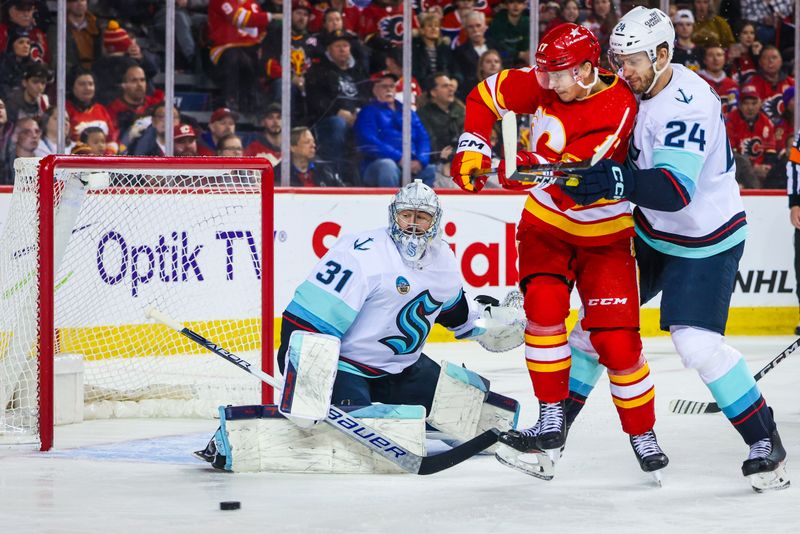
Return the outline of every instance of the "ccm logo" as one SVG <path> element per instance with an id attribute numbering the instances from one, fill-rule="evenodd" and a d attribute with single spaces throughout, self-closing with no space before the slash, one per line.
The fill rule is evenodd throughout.
<path id="1" fill-rule="evenodd" d="M 627 298 L 621 298 L 611 297 L 609 298 L 589 299 L 587 305 L 588 306 L 598 306 L 621 305 L 627 303 Z"/>
<path id="2" fill-rule="evenodd" d="M 472 140 L 464 140 L 459 143 L 459 148 L 473 148 L 483 149 L 485 145 L 484 143 Z"/>

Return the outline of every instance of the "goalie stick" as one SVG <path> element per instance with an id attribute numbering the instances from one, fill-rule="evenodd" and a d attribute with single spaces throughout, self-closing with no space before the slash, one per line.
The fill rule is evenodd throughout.
<path id="1" fill-rule="evenodd" d="M 334 405 L 330 405 L 326 423 L 355 441 L 370 449 L 409 473 L 422 475 L 433 474 L 458 464 L 479 453 L 497 442 L 500 432 L 493 428 L 447 451 L 431 456 L 420 456 L 399 445 L 395 441 L 354 419 Z M 150 307 L 145 311 L 145 315 L 175 330 L 179 333 L 278 390 L 282 389 L 281 384 L 276 378 L 254 367 L 249 363 L 154 308 Z"/>
<path id="2" fill-rule="evenodd" d="M 669 404 L 669 410 L 674 413 L 681 414 L 719 413 L 721 409 L 717 403 L 712 401 L 707 402 L 678 399 L 672 399 Z M 800 337 L 788 347 L 764 366 L 761 370 L 756 373 L 753 377 L 756 382 L 758 381 L 800 346 Z"/>
<path id="3" fill-rule="evenodd" d="M 506 164 L 506 179 L 525 182 L 531 181 L 538 183 L 533 188 L 542 188 L 554 184 L 573 186 L 577 185 L 580 177 L 569 172 L 573 170 L 584 170 L 589 169 L 605 157 L 618 141 L 622 129 L 630 113 L 630 108 L 626 108 L 616 131 L 605 140 L 597 149 L 591 159 L 579 161 L 559 161 L 551 163 L 535 164 L 516 167 L 516 141 L 517 137 L 516 116 L 515 112 L 509 112 L 504 115 L 501 123 L 504 148 L 504 157 Z M 495 168 L 480 169 L 473 171 L 472 176 L 483 176 L 496 175 L 499 171 Z M 557 172 L 563 173 L 567 176 L 551 176 Z"/>

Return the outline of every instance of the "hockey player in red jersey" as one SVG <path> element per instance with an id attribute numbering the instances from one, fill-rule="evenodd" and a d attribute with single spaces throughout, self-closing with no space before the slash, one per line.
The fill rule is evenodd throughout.
<path id="1" fill-rule="evenodd" d="M 531 189 L 518 227 L 520 287 L 525 295 L 527 365 L 539 405 L 539 421 L 531 429 L 503 433 L 500 442 L 520 452 L 545 451 L 553 458 L 564 445 L 567 431 L 563 406 L 569 394 L 570 367 L 587 358 L 596 358 L 607 366 L 613 400 L 643 470 L 651 473 L 665 467 L 669 461 L 654 438 L 654 390 L 640 340 L 638 298 L 635 262 L 632 253 L 633 220 L 628 202 L 604 201 L 578 206 L 556 186 Z M 505 70 L 484 80 L 468 95 L 465 125 L 451 169 L 453 180 L 464 190 L 478 192 L 488 177 L 473 175 L 476 170 L 491 167 L 490 131 L 495 122 L 510 111 L 533 115 L 532 144 L 536 152 L 519 152 L 516 166 L 559 161 L 588 160 L 617 131 L 619 137 L 604 156 L 624 161 L 636 111 L 636 101 L 627 86 L 616 75 L 598 68 L 600 45 L 591 32 L 570 22 L 554 29 L 543 38 L 536 54 L 536 67 Z M 569 312 L 569 294 L 576 285 L 586 312 L 568 341 L 565 322 Z M 523 467 L 510 449 L 500 448 L 499 461 L 538 477 L 534 470 Z M 508 188 L 530 188 L 536 184 L 519 182 L 517 176 L 505 177 L 505 161 L 497 171 L 502 185 Z M 540 462 L 548 459 L 539 453 Z"/>

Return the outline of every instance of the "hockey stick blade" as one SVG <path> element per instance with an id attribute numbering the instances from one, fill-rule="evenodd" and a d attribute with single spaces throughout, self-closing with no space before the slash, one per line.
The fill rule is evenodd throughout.
<path id="1" fill-rule="evenodd" d="M 352 418 L 346 413 L 335 406 L 330 405 L 325 422 L 348 437 L 368 448 L 409 473 L 422 475 L 433 474 L 458 464 L 477 454 L 496 443 L 499 437 L 499 430 L 492 428 L 452 449 L 431 456 L 423 456 L 413 453 L 386 436 L 365 425 L 359 420 Z M 145 315 L 171 328 L 196 343 L 278 390 L 282 389 L 282 384 L 274 377 L 254 367 L 248 362 L 190 329 L 185 327 L 179 322 L 151 306 L 145 311 Z"/>
<path id="2" fill-rule="evenodd" d="M 721 409 L 715 401 L 706 402 L 675 399 L 669 402 L 669 410 L 674 413 L 681 414 L 719 413 Z M 757 382 L 762 378 L 789 355 L 793 353 L 800 345 L 800 337 L 788 347 L 769 362 L 752 377 Z"/>

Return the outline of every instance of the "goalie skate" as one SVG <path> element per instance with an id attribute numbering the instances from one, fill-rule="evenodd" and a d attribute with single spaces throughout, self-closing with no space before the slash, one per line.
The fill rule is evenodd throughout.
<path id="1" fill-rule="evenodd" d="M 504 444 L 500 444 L 496 453 L 495 457 L 501 464 L 533 477 L 548 481 L 553 479 L 555 474 L 554 469 L 555 463 L 547 452 L 534 449 L 528 452 L 522 452 Z"/>

